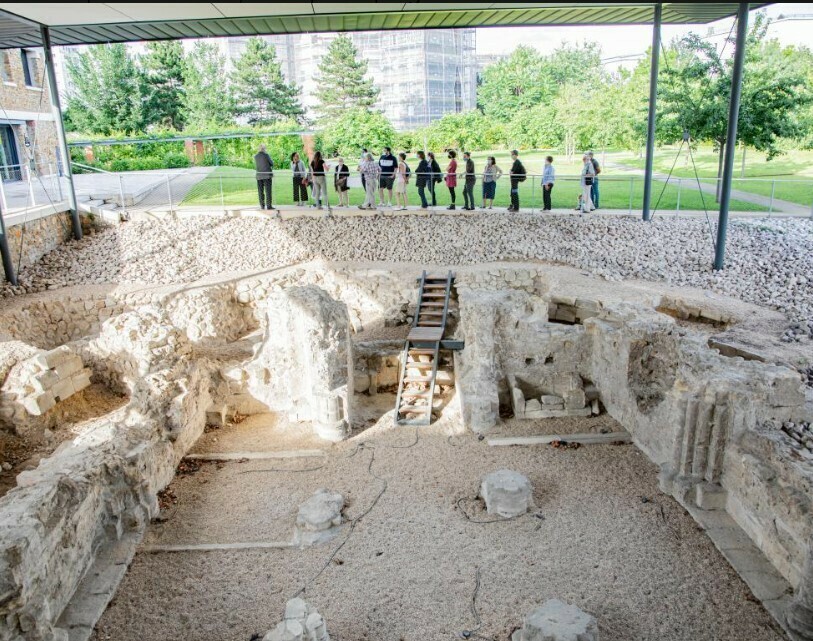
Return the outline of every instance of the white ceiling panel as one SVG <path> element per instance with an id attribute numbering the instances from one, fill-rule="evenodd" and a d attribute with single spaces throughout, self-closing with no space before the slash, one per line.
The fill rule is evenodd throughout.
<path id="1" fill-rule="evenodd" d="M 110 6 L 101 3 L 81 3 L 81 6 L 76 3 L 0 3 L 0 9 L 5 10 L 46 25 L 99 24 L 126 21 L 128 17 Z"/>
<path id="2" fill-rule="evenodd" d="M 125 15 L 135 21 L 158 21 L 192 19 L 202 19 L 221 18 L 222 14 L 210 3 L 126 3 L 105 3 L 110 7 Z"/>
<path id="3" fill-rule="evenodd" d="M 214 6 L 226 17 L 232 18 L 262 16 L 275 16 L 313 14 L 311 3 L 214 3 Z M 337 3 L 337 7 L 344 6 Z M 178 5 L 182 7 L 188 5 Z"/>

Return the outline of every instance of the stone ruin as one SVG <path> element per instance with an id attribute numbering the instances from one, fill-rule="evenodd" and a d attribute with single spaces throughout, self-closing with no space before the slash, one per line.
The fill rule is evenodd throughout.
<path id="1" fill-rule="evenodd" d="M 513 518 L 527 512 L 533 505 L 532 489 L 530 481 L 524 476 L 516 472 L 503 469 L 488 474 L 483 478 L 480 490 L 480 496 L 484 500 L 488 514 L 497 515 L 503 518 Z"/>
<path id="2" fill-rule="evenodd" d="M 346 438 L 354 424 L 354 395 L 374 394 L 397 380 L 399 340 L 358 340 L 364 330 L 393 310 L 406 310 L 415 298 L 415 270 L 321 263 L 186 287 L 123 288 L 105 293 L 52 292 L 44 299 L 18 301 L 0 311 L 1 339 L 29 346 L 1 367 L 0 420 L 7 429 L 36 433 L 91 382 L 127 395 L 125 411 L 61 446 L 34 469 L 17 474 L 17 486 L 0 499 L 0 584 L 2 588 L 0 639 L 35 641 L 66 639 L 60 618 L 86 577 L 103 571 L 106 562 L 125 568 L 150 519 L 158 513 L 156 494 L 170 483 L 179 462 L 201 435 L 206 424 L 235 414 L 282 413 L 303 430 L 330 441 Z M 553 268 L 498 264 L 456 269 L 455 335 L 466 347 L 448 358 L 448 403 L 442 411 L 477 433 L 489 433 L 507 416 L 528 421 L 606 413 L 623 425 L 639 449 L 660 468 L 661 488 L 687 508 L 773 616 L 799 639 L 813 639 L 813 454 L 804 429 L 795 438 L 783 425 L 810 425 L 810 407 L 799 371 L 775 362 L 737 355 L 754 353 L 755 347 L 711 349 L 709 334 L 729 346 L 748 333 L 748 317 L 726 316 L 735 332 L 663 313 L 664 297 L 618 286 L 596 293 L 575 277 L 564 278 Z M 340 525 L 343 497 L 324 491 L 298 518 L 299 536 L 320 536 Z M 268 639 L 328 639 L 321 617 L 298 602 Z M 514 641 L 570 637 L 544 636 L 541 620 L 587 622 L 575 638 L 593 639 L 591 623 L 562 604 L 529 615 Z M 518 480 L 509 488 L 483 484 L 482 494 L 490 512 L 509 516 L 529 509 L 530 486 Z M 694 317 L 723 318 L 701 297 L 684 305 L 699 312 Z M 737 564 L 746 551 L 749 564 Z"/>
<path id="3" fill-rule="evenodd" d="M 569 605 L 557 599 L 551 599 L 525 617 L 522 628 L 513 633 L 510 641 L 599 641 L 598 623 L 596 618 L 573 605 Z"/>
<path id="4" fill-rule="evenodd" d="M 325 621 L 318 612 L 302 599 L 296 598 L 287 601 L 283 620 L 263 637 L 262 641 L 330 641 Z"/>

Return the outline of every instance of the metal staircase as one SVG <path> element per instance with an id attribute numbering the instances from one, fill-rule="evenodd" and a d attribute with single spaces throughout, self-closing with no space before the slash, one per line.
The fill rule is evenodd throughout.
<path id="1" fill-rule="evenodd" d="M 421 278 L 416 310 L 411 329 L 405 342 L 397 395 L 395 421 L 399 425 L 427 425 L 431 424 L 434 392 L 438 369 L 439 357 L 445 330 L 454 275 L 450 270 L 445 277 L 432 277 L 423 271 Z"/>

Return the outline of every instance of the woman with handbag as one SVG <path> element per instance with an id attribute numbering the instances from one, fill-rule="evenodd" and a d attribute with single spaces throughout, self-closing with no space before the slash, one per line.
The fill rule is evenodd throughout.
<path id="1" fill-rule="evenodd" d="M 350 173 L 348 167 L 344 163 L 343 158 L 338 158 L 334 173 L 334 187 L 339 196 L 339 202 L 338 206 L 349 207 L 349 190 L 348 181 Z"/>
<path id="2" fill-rule="evenodd" d="M 429 186 L 431 197 L 431 206 L 437 206 L 436 197 L 436 185 L 443 181 L 443 175 L 439 164 L 437 161 L 433 152 L 428 152 L 427 155 L 429 161 L 431 172 Z"/>
<path id="3" fill-rule="evenodd" d="M 582 197 L 579 208 L 581 213 L 589 213 L 595 209 L 592 202 L 592 187 L 595 176 L 595 169 L 591 160 L 587 154 L 583 155 L 583 166 L 581 174 Z"/>
<path id="4" fill-rule="evenodd" d="M 308 183 L 308 172 L 304 163 L 300 158 L 299 154 L 295 152 L 291 156 L 291 167 L 293 179 L 293 199 L 296 206 L 304 206 L 308 199 L 307 187 Z"/>

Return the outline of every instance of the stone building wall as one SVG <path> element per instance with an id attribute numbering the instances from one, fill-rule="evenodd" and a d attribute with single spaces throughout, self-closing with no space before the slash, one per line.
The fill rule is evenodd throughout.
<path id="1" fill-rule="evenodd" d="M 69 212 L 61 212 L 10 226 L 6 229 L 10 252 L 13 260 L 15 269 L 20 270 L 30 267 L 35 264 L 45 255 L 72 238 L 71 218 Z"/>

